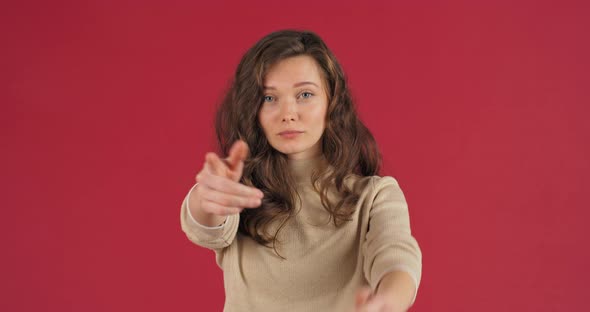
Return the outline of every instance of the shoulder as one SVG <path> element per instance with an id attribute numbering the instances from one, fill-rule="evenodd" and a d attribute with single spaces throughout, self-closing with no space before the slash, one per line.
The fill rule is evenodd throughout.
<path id="1" fill-rule="evenodd" d="M 352 175 L 347 178 L 347 183 L 351 188 L 355 189 L 357 194 L 363 194 L 369 198 L 374 198 L 378 196 L 389 195 L 403 195 L 397 179 L 391 176 L 366 176 Z"/>
<path id="2" fill-rule="evenodd" d="M 367 194 L 369 200 L 372 206 L 378 205 L 389 205 L 393 204 L 402 206 L 406 207 L 406 199 L 402 190 L 399 185 L 398 180 L 391 176 L 371 176 Z"/>
<path id="3" fill-rule="evenodd" d="M 374 189 L 378 189 L 390 186 L 394 186 L 399 187 L 399 183 L 398 182 L 394 177 L 390 176 L 371 176 L 371 182 Z"/>
<path id="4" fill-rule="evenodd" d="M 355 183 L 359 183 L 363 185 L 367 190 L 375 192 L 378 191 L 386 190 L 399 189 L 399 185 L 398 180 L 391 176 L 376 176 L 378 175 L 370 176 L 361 176 L 355 175 L 350 179 Z"/>

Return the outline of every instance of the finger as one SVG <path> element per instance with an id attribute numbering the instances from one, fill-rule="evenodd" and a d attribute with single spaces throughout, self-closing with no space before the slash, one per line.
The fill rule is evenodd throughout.
<path id="1" fill-rule="evenodd" d="M 230 149 L 228 160 L 229 163 L 232 170 L 236 168 L 238 166 L 239 162 L 244 161 L 246 160 L 249 150 L 248 145 L 243 140 L 239 140 L 234 143 Z"/>
<path id="2" fill-rule="evenodd" d="M 260 206 L 261 202 L 260 198 L 238 196 L 225 193 L 213 189 L 209 189 L 205 192 L 201 193 L 203 199 L 211 201 L 222 206 L 228 207 L 249 208 L 255 208 Z"/>
<path id="3" fill-rule="evenodd" d="M 208 163 L 214 174 L 227 177 L 229 174 L 229 169 L 227 165 L 214 153 L 207 153 L 206 156 L 206 162 Z"/>
<path id="4" fill-rule="evenodd" d="M 205 163 L 203 165 L 203 169 L 197 174 L 196 178 L 196 182 L 203 183 L 204 183 L 203 178 L 204 175 L 209 174 L 215 174 L 215 173 L 207 161 L 205 159 Z"/>
<path id="5" fill-rule="evenodd" d="M 241 178 L 243 173 L 244 163 L 243 161 L 238 161 L 238 164 L 234 168 L 230 170 L 229 174 L 229 178 L 234 181 L 236 182 L 240 181 L 240 177 Z"/>
<path id="6" fill-rule="evenodd" d="M 259 189 L 252 187 L 247 186 L 241 183 L 236 182 L 224 177 L 217 176 L 204 171 L 199 174 L 199 181 L 209 188 L 221 192 L 244 197 L 253 198 L 257 198 L 259 199 L 263 197 L 263 193 Z"/>
<path id="7" fill-rule="evenodd" d="M 357 308 L 364 304 L 368 301 L 371 294 L 371 289 L 366 287 L 364 287 L 357 291 L 356 296 L 355 305 Z"/>
<path id="8" fill-rule="evenodd" d="M 203 200 L 201 203 L 201 209 L 206 212 L 212 214 L 223 216 L 238 214 L 242 211 L 242 209 L 235 207 L 227 207 L 208 200 Z"/>

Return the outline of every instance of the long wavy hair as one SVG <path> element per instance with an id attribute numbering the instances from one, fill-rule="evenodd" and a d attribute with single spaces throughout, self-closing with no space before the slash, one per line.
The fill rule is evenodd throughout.
<path id="1" fill-rule="evenodd" d="M 240 216 L 239 232 L 250 237 L 264 246 L 276 248 L 278 234 L 289 218 L 293 216 L 297 194 L 295 181 L 287 168 L 288 164 L 287 156 L 274 149 L 267 140 L 258 119 L 258 114 L 264 99 L 263 86 L 264 77 L 271 66 L 286 58 L 303 55 L 311 56 L 318 64 L 328 96 L 328 105 L 324 132 L 321 138 L 321 144 L 323 155 L 331 169 L 323 167 L 312 175 L 312 184 L 320 196 L 322 204 L 329 213 L 333 222 L 337 227 L 350 220 L 359 196 L 358 191 L 344 183 L 346 177 L 352 174 L 363 176 L 378 175 L 381 163 L 381 156 L 373 136 L 364 124 L 358 118 L 343 70 L 330 50 L 319 36 L 309 31 L 283 30 L 268 34 L 247 51 L 239 63 L 233 80 L 217 112 L 216 119 L 216 132 L 221 154 L 227 155 L 232 144 L 239 139 L 245 140 L 250 149 L 250 154 L 245 164 L 241 183 L 259 188 L 265 194 L 260 208 L 254 209 L 244 209 Z M 340 200 L 332 203 L 327 196 L 329 190 L 336 190 Z M 271 231 L 270 226 L 277 222 L 278 226 Z"/>

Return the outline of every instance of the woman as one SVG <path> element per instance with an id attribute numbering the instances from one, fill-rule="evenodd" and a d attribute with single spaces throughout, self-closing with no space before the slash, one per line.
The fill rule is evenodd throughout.
<path id="1" fill-rule="evenodd" d="M 181 224 L 190 241 L 215 251 L 217 263 L 223 269 L 226 298 L 224 311 L 405 311 L 414 302 L 421 276 L 421 250 L 411 234 L 407 205 L 396 180 L 391 177 L 378 177 L 380 156 L 373 136 L 357 117 L 342 69 L 323 41 L 315 33 L 286 30 L 269 34 L 253 46 L 243 57 L 237 69 L 233 83 L 218 111 L 216 123 L 217 135 L 222 152 L 229 157 L 222 159 L 214 153 L 207 153 L 205 163 L 196 177 L 197 183 L 186 196 L 181 209 Z"/>

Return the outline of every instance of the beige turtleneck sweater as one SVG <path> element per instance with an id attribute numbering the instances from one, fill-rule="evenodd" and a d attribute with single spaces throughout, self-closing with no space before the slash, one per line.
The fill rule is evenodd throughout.
<path id="1" fill-rule="evenodd" d="M 262 246 L 250 238 L 237 233 L 240 215 L 230 215 L 222 226 L 208 227 L 198 224 L 187 210 L 188 194 L 181 206 L 181 227 L 189 239 L 196 244 L 215 251 L 217 264 L 223 269 L 225 292 L 225 311 L 349 311 L 353 308 L 356 291 L 362 286 L 368 285 L 374 290 L 383 276 L 389 272 L 399 270 L 409 273 L 416 283 L 416 293 L 421 279 L 422 255 L 418 243 L 411 234 L 408 210 L 404 196 L 395 178 L 374 176 L 368 177 L 352 176 L 344 182 L 350 185 L 357 180 L 362 191 L 351 221 L 337 228 L 329 220 L 329 214 L 322 206 L 319 195 L 313 190 L 310 179 L 312 171 L 324 158 L 318 158 L 311 160 L 290 160 L 289 166 L 297 182 L 297 189 L 302 202 L 296 201 L 296 213 L 279 233 L 280 244 L 277 249 L 285 259 L 278 257 L 272 248 Z"/>

